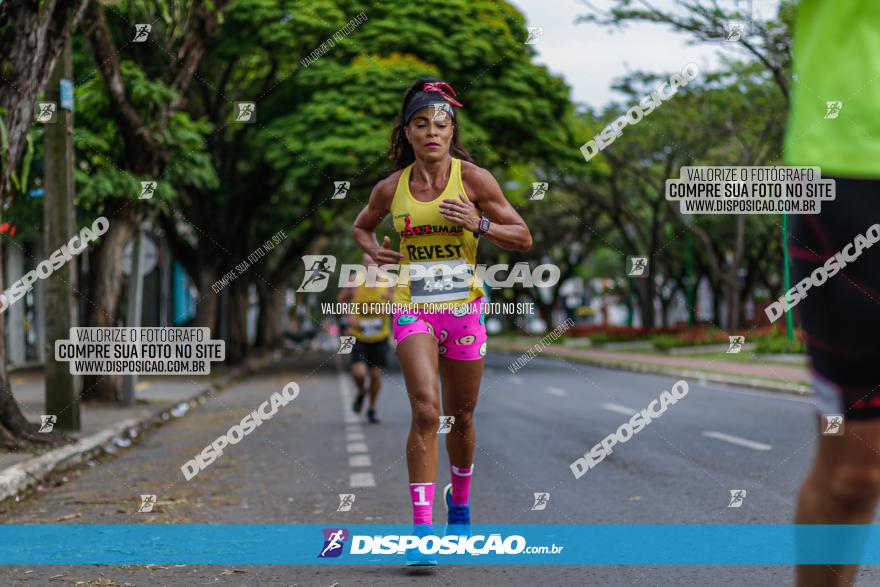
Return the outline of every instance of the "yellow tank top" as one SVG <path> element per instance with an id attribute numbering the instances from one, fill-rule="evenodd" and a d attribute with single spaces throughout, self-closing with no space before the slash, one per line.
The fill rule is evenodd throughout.
<path id="1" fill-rule="evenodd" d="M 367 343 L 381 341 L 390 335 L 390 318 L 387 312 L 383 312 L 380 308 L 375 306 L 389 304 L 391 300 L 391 295 L 388 287 L 370 287 L 362 284 L 356 289 L 351 301 L 358 304 L 359 313 L 355 316 L 356 320 L 352 327 L 352 333 L 358 341 Z"/>
<path id="2" fill-rule="evenodd" d="M 394 293 L 394 304 L 413 304 L 417 307 L 423 307 L 427 304 L 452 305 L 461 305 L 483 296 L 483 290 L 477 279 L 472 279 L 468 285 L 466 274 L 472 275 L 475 267 L 478 241 L 475 235 L 464 227 L 447 220 L 440 214 L 439 205 L 444 198 L 457 199 L 459 193 L 466 195 L 461 176 L 461 160 L 452 158 L 449 180 L 442 193 L 428 203 L 414 199 L 409 187 L 412 165 L 405 168 L 399 179 L 391 206 L 391 211 L 394 229 L 400 238 L 398 251 L 404 256 L 400 261 L 400 279 Z M 445 273 L 439 265 L 447 267 Z"/>

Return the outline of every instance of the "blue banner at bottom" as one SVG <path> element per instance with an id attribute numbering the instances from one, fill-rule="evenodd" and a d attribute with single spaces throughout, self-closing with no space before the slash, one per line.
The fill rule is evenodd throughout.
<path id="1" fill-rule="evenodd" d="M 437 555 L 439 564 L 676 565 L 880 564 L 880 533 L 875 525 L 473 525 L 469 536 L 443 536 L 443 525 L 436 526 L 440 536 L 412 537 L 412 525 L 167 525 L 151 524 L 89 525 L 41 524 L 36 525 L 0 525 L 0 564 L 59 565 L 96 564 L 218 564 L 231 565 L 402 564 L 404 550 L 414 544 Z"/>

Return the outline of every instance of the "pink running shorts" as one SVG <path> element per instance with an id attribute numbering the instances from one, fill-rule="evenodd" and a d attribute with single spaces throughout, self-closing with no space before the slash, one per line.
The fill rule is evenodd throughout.
<path id="1" fill-rule="evenodd" d="M 456 360 L 479 360 L 485 357 L 487 345 L 487 335 L 485 327 L 485 316 L 483 312 L 482 299 L 477 298 L 466 304 L 455 308 L 430 311 L 420 310 L 410 310 L 394 313 L 392 323 L 394 339 L 398 345 L 410 335 L 421 333 L 432 334 L 437 341 L 440 356 Z"/>

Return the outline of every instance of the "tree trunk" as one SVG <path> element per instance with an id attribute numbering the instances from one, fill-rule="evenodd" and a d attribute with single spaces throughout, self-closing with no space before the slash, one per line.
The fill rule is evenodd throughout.
<path id="1" fill-rule="evenodd" d="M 0 68 L 4 76 L 0 85 L 0 107 L 6 110 L 4 122 L 8 139 L 8 151 L 0 154 L 0 194 L 7 196 L 10 178 L 34 119 L 34 112 L 39 94 L 49 77 L 72 29 L 78 25 L 89 0 L 50 0 L 45 2 L 34 2 L 14 1 L 0 2 L 0 45 L 3 49 L 0 58 Z"/>
<path id="2" fill-rule="evenodd" d="M 655 325 L 654 297 L 655 285 L 653 282 L 653 278 L 649 276 L 647 279 L 642 280 L 644 283 L 637 288 L 639 305 L 643 328 L 653 329 Z"/>
<path id="3" fill-rule="evenodd" d="M 259 304 L 259 315 L 257 325 L 257 337 L 256 346 L 260 348 L 273 348 L 280 345 L 282 332 L 281 324 L 282 314 L 285 303 L 284 292 L 278 287 L 268 286 L 258 286 Z"/>
<path id="4" fill-rule="evenodd" d="M 212 286 L 217 280 L 217 271 L 203 259 L 201 263 L 197 278 L 197 287 L 199 294 L 199 298 L 197 302 L 195 322 L 194 326 L 210 328 L 213 334 L 217 328 L 217 314 L 218 308 L 219 292 L 214 293 Z"/>
<path id="5" fill-rule="evenodd" d="M 661 296 L 660 295 L 659 299 L 661 307 L 661 327 L 665 329 L 669 327 L 668 312 L 670 304 L 672 297 L 666 299 Z"/>
<path id="6" fill-rule="evenodd" d="M 733 280 L 727 284 L 728 309 L 727 316 L 727 329 L 732 334 L 736 332 L 739 327 L 740 309 L 740 294 L 736 275 Z"/>
<path id="7" fill-rule="evenodd" d="M 719 290 L 720 289 L 714 280 L 710 279 L 707 280 L 712 294 L 712 322 L 720 328 L 721 325 L 720 320 L 721 316 L 720 305 L 721 296 Z"/>
<path id="8" fill-rule="evenodd" d="M 30 444 L 47 445 L 57 445 L 66 441 L 66 437 L 55 431 L 51 433 L 37 433 L 38 426 L 27 421 L 13 396 L 6 366 L 5 313 L 0 312 L 0 448 L 12 450 L 21 450 Z M 3 258 L 0 254 L 0 291 L 3 291 Z"/>
<path id="9" fill-rule="evenodd" d="M 140 219 L 138 207 L 135 203 L 116 200 L 108 204 L 106 216 L 110 222 L 108 230 L 90 256 L 89 316 L 88 325 L 92 327 L 101 327 L 116 326 L 122 280 L 122 261 L 124 248 L 134 235 Z M 87 401 L 116 401 L 121 390 L 122 375 L 88 375 L 84 376 L 82 400 Z M 113 209 L 119 210 L 114 214 Z"/>
<path id="10" fill-rule="evenodd" d="M 0 2 L 0 45 L 3 49 L 0 64 L 5 76 L 0 86 L 0 108 L 5 110 L 3 122 L 8 140 L 8 148 L 0 154 L 0 201 L 7 203 L 12 196 L 9 191 L 12 175 L 33 122 L 38 95 L 53 69 L 71 31 L 78 23 L 89 0 L 79 0 L 75 2 Z M 14 398 L 6 369 L 5 316 L 0 312 L 0 447 L 16 450 L 24 448 L 29 444 L 57 445 L 65 441 L 65 437 L 57 432 L 37 434 L 38 427 L 28 422 Z M 0 254 L 0 291 L 3 291 L 3 260 Z"/>
<path id="11" fill-rule="evenodd" d="M 248 304 L 247 283 L 236 283 L 230 285 L 229 319 L 230 317 L 229 343 L 227 349 L 227 362 L 234 365 L 243 361 L 247 354 L 247 333 L 246 329 Z"/>

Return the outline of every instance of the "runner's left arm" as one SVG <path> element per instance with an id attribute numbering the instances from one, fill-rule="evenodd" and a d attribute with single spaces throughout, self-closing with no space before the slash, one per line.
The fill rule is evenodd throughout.
<path id="1" fill-rule="evenodd" d="M 501 248 L 507 250 L 528 251 L 532 245 L 532 238 L 528 227 L 514 207 L 507 200 L 494 176 L 486 170 L 473 165 L 462 166 L 462 182 L 468 195 L 460 194 L 458 199 L 444 199 L 440 206 L 440 211 L 446 219 L 461 225 L 473 232 L 478 232 L 481 213 L 490 220 L 489 230 L 482 235 Z"/>

